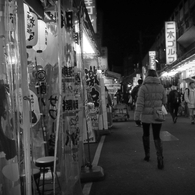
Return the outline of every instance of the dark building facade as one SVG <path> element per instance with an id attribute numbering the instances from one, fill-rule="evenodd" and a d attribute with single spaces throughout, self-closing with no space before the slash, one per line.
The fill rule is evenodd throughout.
<path id="1" fill-rule="evenodd" d="M 162 77 L 167 78 L 170 80 L 174 80 L 175 77 L 179 78 L 180 82 L 177 84 L 181 87 L 179 88 L 183 88 L 188 84 L 181 82 L 187 78 L 195 76 L 195 68 L 193 64 L 195 56 L 195 0 L 181 0 L 178 5 L 173 12 L 168 21 L 172 21 L 176 22 L 176 44 L 177 58 L 174 62 L 170 64 L 166 64 L 166 53 L 165 28 L 164 26 L 157 36 L 154 43 L 150 49 L 150 51 L 156 51 L 156 69 Z M 147 54 L 142 61 L 142 65 L 148 68 L 149 62 L 149 55 Z"/>

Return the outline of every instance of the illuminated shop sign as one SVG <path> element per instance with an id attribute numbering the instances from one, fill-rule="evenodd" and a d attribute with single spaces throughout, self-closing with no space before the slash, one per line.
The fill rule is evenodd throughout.
<path id="1" fill-rule="evenodd" d="M 88 14 L 90 18 L 95 34 L 97 31 L 97 18 L 96 5 L 96 1 L 94 0 L 85 0 L 85 4 L 88 11 Z"/>
<path id="2" fill-rule="evenodd" d="M 171 64 L 176 60 L 177 60 L 176 42 L 176 23 L 173 21 L 168 21 L 170 22 L 165 22 L 165 33 L 166 49 L 166 64 Z"/>
<path id="3" fill-rule="evenodd" d="M 149 69 L 157 70 L 156 69 L 156 51 L 149 51 Z"/>
<path id="4" fill-rule="evenodd" d="M 195 65 L 190 66 L 192 67 L 188 67 L 190 68 L 186 70 L 186 78 L 194 77 L 195 75 Z"/>

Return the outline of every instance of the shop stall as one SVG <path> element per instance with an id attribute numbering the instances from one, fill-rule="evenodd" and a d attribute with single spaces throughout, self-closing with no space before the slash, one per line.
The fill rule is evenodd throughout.
<path id="1" fill-rule="evenodd" d="M 47 188 L 45 180 L 50 181 L 51 193 L 56 194 L 82 194 L 80 179 L 80 171 L 81 167 L 85 162 L 85 152 L 83 149 L 83 144 L 86 139 L 86 131 L 92 129 L 93 123 L 89 113 L 88 104 L 91 101 L 95 106 L 96 115 L 100 114 L 100 89 L 98 77 L 96 70 L 98 66 L 96 58 L 99 49 L 96 48 L 95 53 L 92 57 L 85 53 L 84 39 L 94 40 L 93 35 L 89 28 L 90 22 L 85 24 L 87 15 L 86 8 L 83 1 L 62 1 L 34 1 L 28 0 L 23 2 L 19 0 L 5 0 L 0 3 L 0 85 L 1 123 L 0 130 L 1 134 L 0 139 L 0 193 L 3 195 L 12 195 L 44 193 Z M 40 183 L 35 182 L 40 178 Z M 94 126 L 97 128 L 96 120 Z"/>

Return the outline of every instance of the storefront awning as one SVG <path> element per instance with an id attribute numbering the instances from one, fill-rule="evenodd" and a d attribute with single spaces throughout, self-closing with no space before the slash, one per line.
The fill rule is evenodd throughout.
<path id="1" fill-rule="evenodd" d="M 90 20 L 87 9 L 85 5 L 86 4 L 82 4 L 84 11 L 84 24 L 86 35 L 88 36 L 89 40 L 91 43 L 96 54 L 99 55 L 100 53 L 100 49 L 97 42 L 97 38 Z"/>
<path id="2" fill-rule="evenodd" d="M 193 67 L 195 63 L 195 54 L 192 55 L 179 62 L 174 66 L 172 68 L 168 69 L 165 71 L 161 73 L 161 75 L 162 77 L 167 76 L 174 76 L 178 73 L 180 73 L 187 70 L 188 69 Z"/>
<path id="3" fill-rule="evenodd" d="M 122 84 L 125 85 L 126 85 L 133 82 L 133 77 L 137 76 L 136 75 L 136 72 L 135 72 L 131 74 L 122 78 Z"/>
<path id="4" fill-rule="evenodd" d="M 106 70 L 105 75 L 105 76 L 113 78 L 120 80 L 121 78 L 121 74 L 114 72 Z"/>
<path id="5" fill-rule="evenodd" d="M 194 25 L 182 35 L 176 40 L 182 45 L 182 46 L 186 48 L 187 47 L 195 41 L 195 27 Z"/>

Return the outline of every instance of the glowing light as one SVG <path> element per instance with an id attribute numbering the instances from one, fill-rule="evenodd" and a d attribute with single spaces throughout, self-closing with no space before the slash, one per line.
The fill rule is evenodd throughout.
<path id="1" fill-rule="evenodd" d="M 102 70 L 99 70 L 98 68 L 97 73 L 102 73 Z"/>
<path id="2" fill-rule="evenodd" d="M 178 73 L 188 70 L 190 68 L 194 67 L 195 65 L 195 60 L 193 60 L 191 61 L 189 63 L 189 61 L 182 64 L 176 68 L 167 72 L 163 72 L 161 76 L 164 77 L 169 76 L 173 76 Z"/>
<path id="3" fill-rule="evenodd" d="M 83 33 L 83 53 L 90 54 L 95 54 L 95 52 L 92 46 L 85 33 Z"/>

